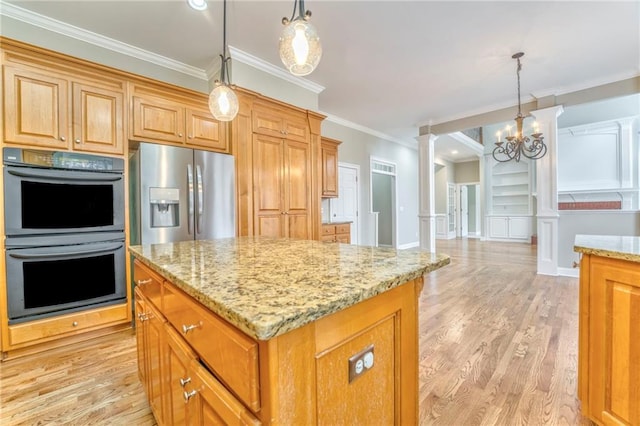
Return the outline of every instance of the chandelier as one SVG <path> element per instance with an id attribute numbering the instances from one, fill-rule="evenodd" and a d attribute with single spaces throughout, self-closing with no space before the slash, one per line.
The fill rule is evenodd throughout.
<path id="1" fill-rule="evenodd" d="M 210 94 L 208 103 L 211 113 L 217 120 L 225 122 L 233 120 L 237 114 L 239 109 L 239 104 L 237 96 L 230 86 L 228 75 L 228 62 L 231 58 L 227 56 L 226 27 L 226 0 L 223 0 L 223 52 L 220 56 L 221 60 L 220 80 L 215 81 L 215 86 Z"/>
<path id="2" fill-rule="evenodd" d="M 523 134 L 523 124 L 524 118 L 521 112 L 520 87 L 520 72 L 522 68 L 520 58 L 525 55 L 522 51 L 512 55 L 512 58 L 517 60 L 517 82 L 518 104 L 518 113 L 515 118 L 516 124 L 515 134 L 512 135 L 511 126 L 507 126 L 506 131 L 505 141 L 502 140 L 502 132 L 498 131 L 496 135 L 497 139 L 496 146 L 493 151 L 493 158 L 499 162 L 507 162 L 513 160 L 519 162 L 522 156 L 534 160 L 542 158 L 547 153 L 547 147 L 544 143 L 542 133 L 540 133 L 537 123 L 533 123 L 533 132 L 530 137 Z"/>
<path id="3" fill-rule="evenodd" d="M 311 15 L 311 11 L 304 11 L 304 0 L 294 0 L 294 7 L 291 19 L 284 17 L 282 19 L 282 23 L 285 27 L 281 34 L 279 44 L 279 52 L 281 60 L 290 73 L 297 76 L 302 76 L 310 74 L 317 67 L 322 55 L 322 48 L 316 28 L 309 21 Z M 296 9 L 298 9 L 298 15 L 296 18 Z"/>

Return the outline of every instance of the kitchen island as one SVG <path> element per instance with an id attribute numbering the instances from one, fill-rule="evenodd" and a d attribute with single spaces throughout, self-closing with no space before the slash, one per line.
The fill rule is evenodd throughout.
<path id="1" fill-rule="evenodd" d="M 581 254 L 580 269 L 578 374 L 578 396 L 581 401 L 582 413 L 599 424 L 626 425 L 640 425 L 640 237 L 629 236 L 576 235 L 573 249 Z"/>
<path id="2" fill-rule="evenodd" d="M 416 424 L 418 412 L 418 299 L 423 283 L 423 275 L 450 263 L 447 256 L 412 250 L 406 251 L 339 244 L 324 244 L 318 241 L 243 237 L 221 240 L 186 242 L 131 247 L 130 251 L 136 259 L 134 269 L 140 379 L 144 384 L 155 416 L 162 425 L 183 422 L 187 417 L 206 424 L 214 422 L 256 424 L 371 424 Z"/>

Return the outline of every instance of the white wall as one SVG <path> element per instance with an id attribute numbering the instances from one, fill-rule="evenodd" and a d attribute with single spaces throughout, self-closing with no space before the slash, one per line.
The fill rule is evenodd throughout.
<path id="1" fill-rule="evenodd" d="M 370 185 L 370 160 L 371 156 L 396 164 L 397 177 L 396 175 L 397 192 L 396 197 L 398 205 L 397 218 L 397 246 L 401 246 L 416 243 L 418 239 L 418 162 L 417 151 L 402 145 L 384 140 L 375 136 L 325 120 L 322 125 L 322 135 L 342 141 L 338 151 L 339 161 L 360 165 L 360 226 L 359 232 L 361 245 L 374 245 L 374 220 L 371 214 Z"/>

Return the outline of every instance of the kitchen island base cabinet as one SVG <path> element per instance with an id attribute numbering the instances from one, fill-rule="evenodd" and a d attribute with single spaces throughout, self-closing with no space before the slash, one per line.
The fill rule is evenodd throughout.
<path id="1" fill-rule="evenodd" d="M 583 414 L 600 424 L 609 425 L 640 425 L 640 263 L 587 254 L 582 254 L 580 270 L 580 316 L 578 396 L 581 401 Z"/>
<path id="2" fill-rule="evenodd" d="M 383 293 L 268 340 L 254 340 L 207 309 L 169 282 L 164 282 L 161 307 L 168 306 L 166 297 L 190 298 L 185 309 L 194 304 L 199 306 L 194 312 L 204 316 L 201 320 L 189 318 L 195 327 L 186 330 L 167 321 L 160 339 L 163 359 L 158 370 L 147 367 L 145 374 L 161 376 L 162 404 L 152 404 L 158 423 L 171 424 L 186 418 L 188 423 L 203 424 L 233 423 L 238 424 L 370 424 L 373 418 L 379 424 L 416 424 L 418 416 L 418 331 L 417 302 L 423 283 L 421 276 Z M 251 374 L 246 371 L 232 371 L 219 363 L 225 359 L 215 360 L 201 348 L 191 346 L 206 325 L 221 322 L 236 333 L 240 339 L 231 339 L 228 344 L 238 345 L 246 339 L 257 344 L 258 367 L 257 400 L 252 402 L 250 389 L 235 379 Z M 367 352 L 372 354 L 358 368 L 350 367 L 350 359 Z M 155 337 L 139 340 L 138 353 L 148 354 L 149 348 L 144 346 L 154 341 Z M 137 309 L 145 309 L 144 285 L 137 288 L 136 295 L 143 303 L 136 303 Z M 136 260 L 134 272 L 143 273 L 149 269 Z M 212 342 L 221 336 L 209 327 L 208 336 Z M 157 383 L 156 379 L 146 377 L 147 383 Z M 223 328 L 227 337 L 234 334 Z M 139 359 L 150 358 L 143 354 Z"/>

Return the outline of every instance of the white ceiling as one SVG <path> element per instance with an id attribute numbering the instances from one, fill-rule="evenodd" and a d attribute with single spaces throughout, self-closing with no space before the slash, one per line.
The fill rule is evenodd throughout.
<path id="1" fill-rule="evenodd" d="M 306 78 L 326 88 L 319 95 L 319 107 L 321 111 L 401 140 L 413 142 L 420 125 L 433 124 L 514 105 L 516 101 L 516 77 L 513 53 L 523 50 L 522 101 L 552 94 L 560 94 L 640 75 L 640 1 L 365 1 L 307 0 L 305 6 L 313 12 L 312 21 L 318 29 L 323 45 L 323 56 L 318 68 Z M 213 65 L 222 49 L 222 2 L 209 0 L 209 7 L 204 13 L 189 9 L 185 0 L 143 1 L 28 1 L 0 0 L 203 70 Z M 264 1 L 228 0 L 228 44 L 281 68 L 277 49 L 282 16 L 291 17 L 294 1 Z"/>

